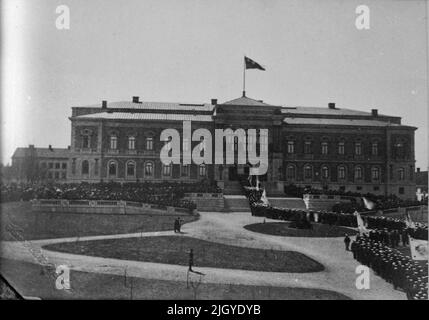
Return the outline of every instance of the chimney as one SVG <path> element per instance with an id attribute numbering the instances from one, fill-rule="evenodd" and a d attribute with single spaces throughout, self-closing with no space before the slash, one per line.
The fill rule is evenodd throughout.
<path id="1" fill-rule="evenodd" d="M 335 103 L 331 102 L 329 103 L 328 104 L 329 109 L 335 109 Z"/>
<path id="2" fill-rule="evenodd" d="M 69 151 L 71 148 L 70 144 L 67 148 Z"/>
<path id="3" fill-rule="evenodd" d="M 30 144 L 29 147 L 29 149 L 34 149 L 34 145 L 32 144 Z"/>
<path id="4" fill-rule="evenodd" d="M 107 101 L 106 100 L 102 100 L 102 109 L 106 109 L 107 107 Z"/>
<path id="5" fill-rule="evenodd" d="M 132 102 L 135 103 L 140 103 L 139 98 L 139 96 L 133 96 L 132 98 Z"/>
<path id="6" fill-rule="evenodd" d="M 48 147 L 50 151 L 53 151 L 52 145 L 49 145 Z"/>
<path id="7" fill-rule="evenodd" d="M 417 168 L 417 172 L 419 173 L 420 172 L 420 168 Z"/>
<path id="8" fill-rule="evenodd" d="M 211 104 L 213 105 L 217 105 L 217 99 L 211 99 Z"/>
<path id="9" fill-rule="evenodd" d="M 371 110 L 372 114 L 373 117 L 377 117 L 378 115 L 378 109 L 373 109 Z"/>

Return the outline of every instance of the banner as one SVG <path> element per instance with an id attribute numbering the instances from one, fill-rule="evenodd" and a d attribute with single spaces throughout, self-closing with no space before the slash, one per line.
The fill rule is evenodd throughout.
<path id="1" fill-rule="evenodd" d="M 428 241 L 424 240 L 415 239 L 411 237 L 409 237 L 410 246 L 412 259 L 415 260 L 428 260 Z"/>

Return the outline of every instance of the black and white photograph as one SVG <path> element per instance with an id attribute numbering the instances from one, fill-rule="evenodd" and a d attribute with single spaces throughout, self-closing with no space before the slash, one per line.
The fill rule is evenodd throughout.
<path id="1" fill-rule="evenodd" d="M 165 319 L 242 317 L 260 319 L 267 310 L 262 301 L 305 300 L 428 300 L 428 198 L 429 0 L 420 0 L 64 0 L 1 0 L 0 180 L 0 300 L 117 300 L 168 301 L 158 309 Z"/>

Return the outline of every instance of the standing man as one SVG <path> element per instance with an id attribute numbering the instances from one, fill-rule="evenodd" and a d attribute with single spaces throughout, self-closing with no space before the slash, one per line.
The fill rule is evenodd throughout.
<path id="1" fill-rule="evenodd" d="M 177 218 L 178 223 L 177 221 L 178 225 L 178 231 L 180 234 L 181 230 L 181 227 L 182 221 L 180 217 Z"/>
<path id="2" fill-rule="evenodd" d="M 192 268 L 194 264 L 194 258 L 193 249 L 190 249 L 189 256 L 189 271 L 192 272 L 193 272 Z"/>
<path id="3" fill-rule="evenodd" d="M 344 241 L 345 245 L 345 249 L 346 251 L 350 251 L 349 247 L 351 240 L 349 236 L 347 235 L 349 234 L 345 234 L 345 238 Z"/>
<path id="4" fill-rule="evenodd" d="M 174 231 L 175 233 L 180 232 L 180 223 L 179 218 L 176 218 L 174 222 Z"/>

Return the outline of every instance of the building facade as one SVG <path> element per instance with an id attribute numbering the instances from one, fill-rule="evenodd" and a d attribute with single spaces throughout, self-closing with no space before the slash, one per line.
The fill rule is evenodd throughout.
<path id="1" fill-rule="evenodd" d="M 10 181 L 21 182 L 51 181 L 62 182 L 67 182 L 67 169 L 70 157 L 70 148 L 53 148 L 50 146 L 47 148 L 37 148 L 33 145 L 29 145 L 29 148 L 17 148 L 12 157 Z"/>
<path id="2" fill-rule="evenodd" d="M 270 194 L 281 194 L 285 185 L 291 184 L 319 188 L 387 195 L 395 194 L 403 198 L 415 199 L 415 188 L 414 127 L 401 124 L 401 118 L 379 114 L 375 109 L 365 112 L 339 108 L 332 102 L 326 108 L 306 107 L 291 107 L 272 105 L 246 97 L 243 93 L 243 97 L 219 104 L 215 98 L 208 104 L 195 104 L 143 102 L 137 96 L 128 101 L 109 103 L 105 101 L 98 105 L 72 107 L 71 126 L 71 146 L 67 169 L 67 182 L 86 181 L 90 182 L 105 181 L 135 182 L 140 181 L 193 181 L 205 179 L 216 181 L 224 189 L 248 175 L 249 166 L 240 164 L 165 165 L 160 162 L 160 150 L 166 142 L 160 140 L 160 134 L 165 129 L 173 128 L 182 133 L 183 121 L 192 121 L 192 131 L 203 127 L 215 135 L 215 129 L 268 129 L 268 171 L 261 179 Z M 189 141 L 192 150 L 200 141 Z"/>

